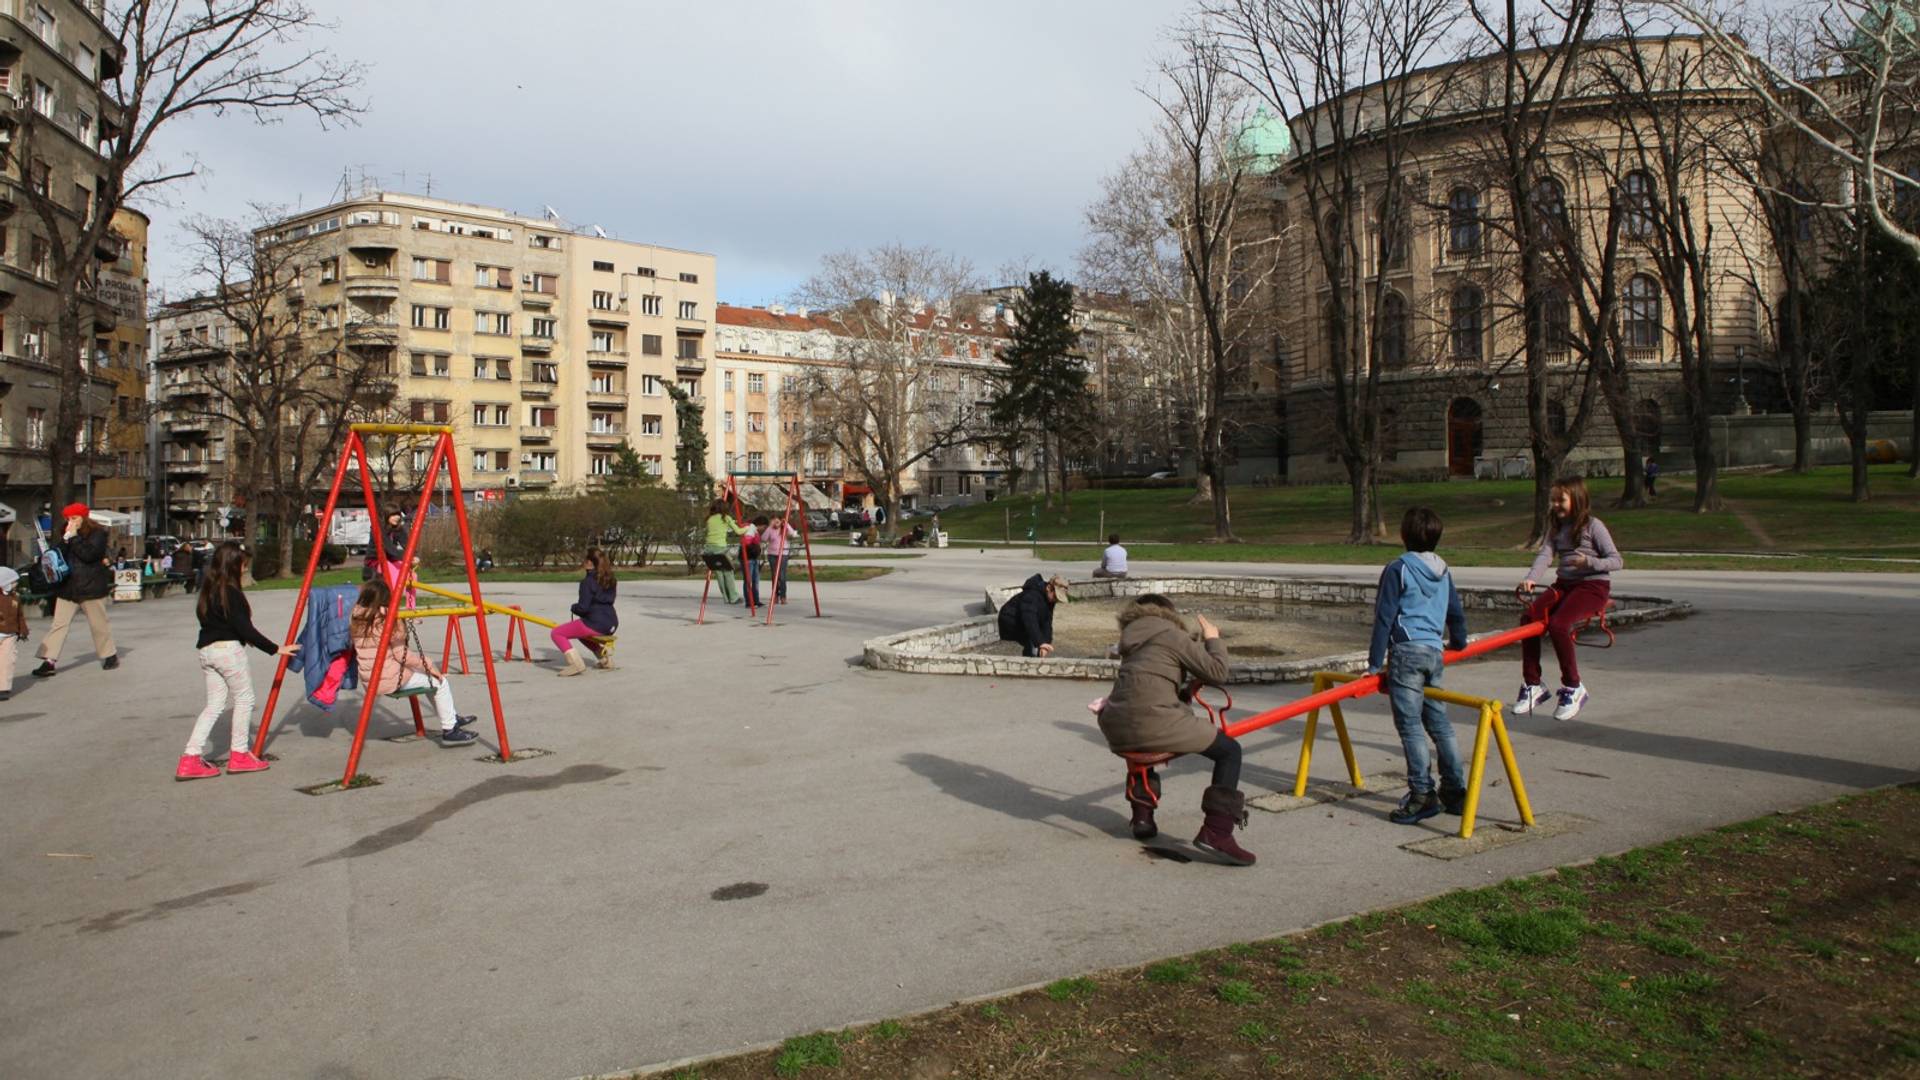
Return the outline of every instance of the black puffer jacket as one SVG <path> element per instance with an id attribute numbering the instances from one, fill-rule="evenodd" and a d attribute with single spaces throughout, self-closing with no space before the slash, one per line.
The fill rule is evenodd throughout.
<path id="1" fill-rule="evenodd" d="M 1046 579 L 1036 573 L 1024 583 L 1021 592 L 1008 600 L 998 611 L 998 631 L 1000 640 L 1020 642 L 1024 648 L 1035 648 L 1053 641 L 1053 604 L 1048 601 L 1046 594 Z"/>
<path id="2" fill-rule="evenodd" d="M 55 589 L 56 597 L 78 603 L 89 600 L 104 599 L 112 593 L 114 576 L 106 563 L 108 547 L 108 533 L 103 529 L 94 529 L 61 540 L 58 546 L 69 567 L 68 577 Z"/>

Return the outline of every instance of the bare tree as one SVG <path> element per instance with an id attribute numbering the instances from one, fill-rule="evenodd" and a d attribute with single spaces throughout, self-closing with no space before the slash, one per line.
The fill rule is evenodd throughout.
<path id="1" fill-rule="evenodd" d="M 1390 278 L 1409 267 L 1413 237 L 1415 142 L 1412 130 L 1443 95 L 1444 72 L 1416 73 L 1436 59 L 1458 17 L 1459 5 L 1443 0 L 1231 0 L 1205 8 L 1205 26 L 1219 38 L 1235 76 L 1282 116 L 1292 116 L 1298 166 L 1288 174 L 1303 198 L 1325 297 L 1319 325 L 1328 345 L 1325 366 L 1334 446 L 1348 474 L 1351 495 L 1349 543 L 1372 543 L 1380 533 L 1377 476 L 1383 442 L 1382 373 L 1408 363 L 1408 298 L 1394 291 Z"/>
<path id="2" fill-rule="evenodd" d="M 279 574 L 291 572 L 293 538 L 309 521 L 305 508 L 350 423 L 368 417 L 393 390 L 388 363 L 398 333 L 391 326 L 325 326 L 304 313 L 303 277 L 316 258 L 306 240 L 275 240 L 249 226 L 228 220 L 197 218 L 186 222 L 199 297 L 191 306 L 210 313 L 226 333 L 212 344 L 210 361 L 195 375 L 194 394 L 183 395 L 173 407 L 178 415 L 197 417 L 234 432 L 229 466 L 245 510 L 245 535 L 251 542 L 264 515 L 276 525 Z"/>
<path id="3" fill-rule="evenodd" d="M 976 403 L 941 387 L 942 367 L 954 337 L 946 323 L 975 303 L 979 288 L 966 262 L 929 248 L 888 245 L 826 256 L 816 274 L 800 287 L 797 302 L 830 311 L 839 324 L 833 361 L 811 367 L 794 395 L 795 412 L 802 418 L 804 445 L 831 448 L 863 479 L 886 510 L 889 530 L 898 522 L 905 477 L 914 465 L 944 450 L 977 441 L 985 430 Z"/>
<path id="4" fill-rule="evenodd" d="M 1251 98 L 1232 75 L 1225 50 L 1215 38 L 1195 28 L 1181 36 L 1149 93 L 1161 115 L 1146 145 L 1103 182 L 1103 195 L 1087 212 L 1090 240 L 1080 259 L 1083 277 L 1096 289 L 1134 297 L 1147 317 L 1141 343 L 1167 370 L 1162 384 L 1176 405 L 1178 427 L 1193 441 L 1200 477 L 1198 499 L 1210 504 L 1216 540 L 1235 540 L 1227 486 L 1229 397 L 1244 386 L 1270 316 L 1259 301 L 1277 266 L 1277 238 L 1261 225 L 1256 205 L 1266 189 L 1253 160 L 1238 143 L 1251 115 Z"/>
<path id="5" fill-rule="evenodd" d="M 22 189 L 48 244 L 48 273 L 60 304 L 52 332 L 51 357 L 59 372 L 54 434 L 48 446 L 55 505 L 69 498 L 76 437 L 84 423 L 85 350 L 91 336 L 97 259 L 115 254 L 120 241 L 109 230 L 116 211 L 196 172 L 191 164 L 166 165 L 149 157 L 156 134 L 195 114 L 239 112 L 265 124 L 290 113 L 306 113 L 324 124 L 349 120 L 359 107 L 348 98 L 362 75 L 357 65 L 339 63 L 326 51 L 301 46 L 307 34 L 323 25 L 310 7 L 296 0 L 114 0 L 102 19 L 116 43 L 103 67 L 98 174 L 80 186 L 82 205 L 66 206 L 67 186 L 53 183 L 38 150 L 45 141 L 70 137 L 53 131 L 57 122 L 31 109 L 16 110 L 19 125 L 4 151 L 6 168 L 29 180 Z"/>
<path id="6" fill-rule="evenodd" d="M 1797 48 L 1781 51 L 1763 31 L 1758 47 L 1747 40 L 1745 6 L 1728 0 L 1657 0 L 1660 4 L 1703 30 L 1728 59 L 1732 75 L 1758 96 L 1776 122 L 1828 156 L 1846 171 L 1850 182 L 1822 196 L 1837 208 L 1859 216 L 1920 261 L 1920 217 L 1898 211 L 1920 199 L 1920 171 L 1905 159 L 1911 147 L 1920 99 L 1920 10 L 1912 0 L 1801 0 Z"/>

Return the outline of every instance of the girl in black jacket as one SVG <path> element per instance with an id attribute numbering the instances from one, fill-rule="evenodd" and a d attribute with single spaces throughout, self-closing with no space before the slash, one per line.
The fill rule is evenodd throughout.
<path id="1" fill-rule="evenodd" d="M 263 772 L 270 766 L 250 751 L 250 731 L 255 699 L 246 650 L 248 645 L 274 656 L 290 656 L 301 647 L 296 644 L 278 646 L 253 627 L 250 608 L 241 586 L 249 556 L 237 542 L 225 541 L 216 548 L 196 605 L 200 629 L 197 645 L 199 662 L 207 686 L 207 703 L 195 723 L 177 767 L 175 780 L 183 781 L 218 776 L 221 771 L 202 757 L 209 735 L 230 698 L 233 706 L 227 773 Z"/>
<path id="2" fill-rule="evenodd" d="M 605 654 L 594 638 L 613 635 L 617 630 L 618 620 L 614 605 L 618 586 L 610 558 L 598 548 L 588 549 L 583 563 L 584 576 L 580 583 L 578 600 L 571 608 L 573 620 L 555 627 L 551 632 L 551 641 L 561 653 L 565 667 L 557 674 L 563 677 L 580 675 L 587 669 L 572 647 L 572 641 L 580 640 L 595 657 L 600 670 L 611 670 L 613 666 L 610 654 Z"/>
<path id="3" fill-rule="evenodd" d="M 53 676 L 74 614 L 85 616 L 102 669 L 113 670 L 119 663 L 105 603 L 113 588 L 113 576 L 108 564 L 108 533 L 90 519 L 88 507 L 77 502 L 62 509 L 65 525 L 61 540 L 55 546 L 65 559 L 69 574 L 54 588 L 55 604 L 52 623 L 38 653 L 43 661 L 31 674 L 43 678 Z"/>

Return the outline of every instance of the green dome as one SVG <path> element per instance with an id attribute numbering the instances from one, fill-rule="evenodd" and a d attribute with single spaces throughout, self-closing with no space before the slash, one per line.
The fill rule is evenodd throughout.
<path id="1" fill-rule="evenodd" d="M 1879 63 L 1877 36 L 1883 28 L 1891 28 L 1890 40 L 1896 49 L 1911 50 L 1920 31 L 1916 24 L 1920 19 L 1916 13 L 1920 6 L 1913 0 L 1882 0 L 1863 15 L 1849 50 L 1848 66 Z M 1896 61 L 1906 59 L 1897 56 Z"/>
<path id="2" fill-rule="evenodd" d="M 1275 116 L 1263 107 L 1257 109 L 1253 117 L 1240 131 L 1234 143 L 1240 153 L 1253 159 L 1256 167 L 1269 170 L 1278 167 L 1281 162 L 1291 155 L 1292 143 L 1290 127 L 1284 117 Z"/>

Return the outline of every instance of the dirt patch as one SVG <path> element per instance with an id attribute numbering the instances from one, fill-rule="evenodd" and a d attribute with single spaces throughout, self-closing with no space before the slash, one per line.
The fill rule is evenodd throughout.
<path id="1" fill-rule="evenodd" d="M 1626 1073 L 1651 1076 L 1920 1076 L 1920 829 L 1920 787 L 1908 786 L 1728 827 L 1573 868 L 1338 923 L 1304 934 L 1056 982 L 1042 990 L 854 1030 L 797 1037 L 778 1050 L 709 1062 L 668 1074 L 680 1080 L 717 1080 L 774 1075 L 909 1077 L 1258 1077 L 1303 1076 L 1460 1077 Z M 1230 872 L 1196 865 L 1178 872 Z"/>
<path id="2" fill-rule="evenodd" d="M 1184 612 L 1203 614 L 1219 626 L 1230 654 L 1245 659 L 1322 656 L 1366 649 L 1373 612 L 1371 606 L 1182 595 L 1176 599 Z M 1055 655 L 1073 658 L 1108 659 L 1120 636 L 1115 617 L 1128 600 L 1121 598 L 1076 601 L 1054 608 Z M 1469 613 L 1471 633 L 1492 628 L 1497 619 L 1490 613 Z M 1017 643 L 996 642 L 971 651 L 1019 656 Z"/>

